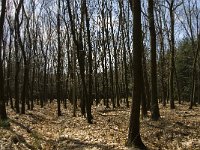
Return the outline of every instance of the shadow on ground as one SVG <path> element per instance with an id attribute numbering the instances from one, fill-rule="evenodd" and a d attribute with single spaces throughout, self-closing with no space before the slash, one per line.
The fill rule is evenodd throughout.
<path id="1" fill-rule="evenodd" d="M 105 144 L 96 143 L 92 143 L 84 142 L 80 140 L 71 138 L 60 138 L 57 142 L 57 149 L 62 150 L 91 150 L 89 149 L 96 150 L 110 150 L 115 149 L 111 146 L 109 146 Z"/>
<path id="2" fill-rule="evenodd" d="M 28 138 L 22 134 L 24 133 L 21 133 L 17 131 L 15 131 L 11 128 L 7 129 L 12 133 L 12 137 L 11 137 L 9 146 L 8 146 L 10 150 L 14 150 L 17 144 L 18 145 L 25 145 L 22 147 L 26 148 L 25 147 L 32 150 L 43 149 L 50 149 L 55 150 L 53 149 L 62 150 L 111 150 L 115 148 L 106 144 L 102 144 L 93 142 L 93 143 L 82 141 L 78 139 L 69 138 L 65 137 L 61 137 L 58 139 L 48 139 L 48 140 L 36 131 L 35 130 L 31 130 L 30 128 L 15 120 L 12 120 L 11 118 L 10 122 L 18 126 L 22 129 L 26 131 L 29 135 L 29 137 L 34 138 L 33 143 L 29 143 L 26 138 Z"/>

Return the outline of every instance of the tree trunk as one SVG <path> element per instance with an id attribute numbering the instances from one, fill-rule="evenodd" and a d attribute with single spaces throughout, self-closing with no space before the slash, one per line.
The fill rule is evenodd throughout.
<path id="1" fill-rule="evenodd" d="M 95 63 L 94 61 L 95 65 L 94 71 L 95 73 L 94 74 L 95 78 L 94 76 L 95 80 L 95 84 L 94 82 L 95 86 L 95 92 L 96 106 L 99 104 L 99 97 L 98 86 L 98 82 L 97 69 L 97 51 L 95 51 L 94 54 L 94 59 Z M 95 48 L 98 49 L 98 46 Z"/>
<path id="2" fill-rule="evenodd" d="M 149 27 L 150 33 L 151 51 L 151 88 L 152 86 L 151 91 L 151 113 L 152 111 L 151 118 L 154 120 L 158 120 L 160 116 L 158 104 L 157 93 L 157 66 L 156 57 L 157 59 L 156 50 L 156 35 L 154 21 L 154 2 L 153 0 L 149 0 Z"/>
<path id="3" fill-rule="evenodd" d="M 105 32 L 106 28 L 105 30 L 106 25 L 105 20 L 105 14 L 103 9 L 102 11 L 102 45 L 103 45 L 102 47 L 103 51 L 104 71 L 104 81 L 105 89 L 103 93 L 105 100 L 106 109 L 107 108 L 109 108 L 109 104 L 108 89 L 108 80 L 107 61 L 106 47 L 105 43 L 106 45 L 105 40 L 106 42 L 105 37 Z M 105 7 L 104 0 L 102 0 L 102 9 Z"/>
<path id="4" fill-rule="evenodd" d="M 144 84 L 145 89 L 146 99 L 147 107 L 146 105 L 147 109 L 147 110 L 151 110 L 150 109 L 151 95 L 149 82 L 148 78 L 148 74 L 146 64 L 146 58 L 144 53 L 144 49 L 143 51 L 142 62 L 143 74 L 144 82 L 145 86 Z"/>
<path id="5" fill-rule="evenodd" d="M 72 56 L 72 66 L 73 70 L 72 73 L 72 82 L 73 86 L 72 84 L 73 88 L 73 117 L 77 116 L 76 115 L 76 109 L 77 105 L 76 100 L 76 56 L 75 51 L 73 51 Z"/>
<path id="6" fill-rule="evenodd" d="M 160 43 L 159 41 L 160 49 L 160 59 L 161 63 L 160 61 L 161 75 L 161 81 L 162 95 L 161 93 L 162 97 L 162 102 L 163 106 L 166 106 L 167 91 L 165 78 L 166 76 L 165 77 L 166 72 L 165 74 L 166 69 L 165 68 L 166 64 L 165 61 L 166 63 L 165 56 L 164 40 L 163 29 L 163 24 L 162 19 L 161 10 L 159 10 L 157 15 L 157 12 L 156 15 L 157 22 L 159 29 L 158 29 L 159 31 L 159 39 Z M 160 7 L 159 9 L 161 9 Z"/>
<path id="7" fill-rule="evenodd" d="M 1 5 L 2 5 L 1 8 L 0 29 L 0 84 L 1 82 L 0 91 L 1 91 L 0 94 L 0 119 L 2 120 L 6 120 L 7 118 L 6 108 L 5 103 L 4 86 L 4 80 L 3 65 L 3 61 L 2 56 L 3 52 L 3 48 L 2 46 L 4 29 L 3 29 L 5 17 L 6 7 L 6 0 L 2 0 Z"/>
<path id="8" fill-rule="evenodd" d="M 57 70 L 56 79 L 56 83 L 57 99 L 57 112 L 58 116 L 61 116 L 61 108 L 60 104 L 61 98 L 61 55 L 62 51 L 61 53 L 62 49 L 61 51 L 62 46 L 61 48 L 60 32 L 60 0 L 58 0 L 58 7 L 57 22 L 57 30 L 58 38 L 57 36 L 58 45 L 58 49 L 57 64 Z"/>
<path id="9" fill-rule="evenodd" d="M 28 64 L 26 60 L 24 60 L 24 68 L 25 66 L 24 71 L 24 77 L 23 82 L 24 80 L 23 85 L 23 86 L 21 98 L 22 103 L 21 112 L 23 114 L 25 114 L 25 104 L 27 96 L 28 83 L 29 73 L 29 69 Z"/>
<path id="10" fill-rule="evenodd" d="M 11 69 L 12 71 L 11 66 L 11 59 L 12 55 L 11 57 L 12 43 L 13 33 L 13 29 L 10 28 L 11 32 L 10 39 L 9 48 L 8 61 L 7 76 L 7 99 L 10 100 L 10 105 L 13 110 L 14 108 L 12 97 L 11 89 L 10 85 L 11 81 L 10 83 L 11 79 Z"/>
<path id="11" fill-rule="evenodd" d="M 90 33 L 90 25 L 89 21 L 88 10 L 86 4 L 86 0 L 84 0 L 84 6 L 85 14 L 86 22 L 87 36 L 88 46 L 89 52 L 88 56 L 89 70 L 89 79 L 88 83 L 89 81 L 88 86 L 89 86 L 88 89 L 89 89 L 88 94 L 88 100 L 86 101 L 86 105 L 87 117 L 88 123 L 92 123 L 92 119 L 93 119 L 91 112 L 91 103 L 93 99 L 92 96 L 92 71 L 93 73 L 92 68 L 92 44 L 90 38 L 91 34 Z"/>
<path id="12" fill-rule="evenodd" d="M 113 80 L 113 72 L 112 59 L 111 54 L 110 43 L 109 28 L 108 24 L 107 23 L 106 32 L 106 38 L 108 51 L 109 59 L 109 72 L 110 86 L 110 92 L 109 96 L 110 96 L 113 108 L 115 108 L 114 93 L 114 88 L 113 83 L 114 85 Z M 107 22 L 109 22 L 109 14 L 107 14 Z M 111 11 L 110 9 L 109 11 Z"/>
<path id="13" fill-rule="evenodd" d="M 114 33 L 114 31 L 112 23 L 111 24 L 111 31 L 112 37 L 112 41 L 114 48 L 113 47 L 114 51 L 114 63 L 115 69 L 114 67 L 115 77 L 115 93 L 116 97 L 117 107 L 120 107 L 120 103 L 119 101 L 120 99 L 119 94 L 119 90 L 118 75 L 118 64 L 117 49 L 117 43 L 115 40 Z M 110 22 L 113 22 L 112 21 L 112 14 L 110 10 Z M 117 35 L 120 35 L 119 34 L 119 30 L 120 26 L 118 27 L 118 31 Z M 117 41 L 118 41 L 118 36 L 117 37 Z"/>
<path id="14" fill-rule="evenodd" d="M 146 64 L 145 60 L 146 61 L 144 57 L 144 46 L 142 42 L 142 74 L 141 76 L 142 80 L 141 78 L 142 84 L 141 82 L 142 86 L 142 90 L 143 88 L 141 96 L 142 110 L 142 117 L 147 117 L 147 114 L 148 104 L 150 108 L 150 100 L 148 95 L 147 97 L 147 91 L 148 93 L 147 89 L 148 91 L 149 86 L 147 85 L 145 85 L 145 78 L 148 78 L 146 77 L 145 76 L 145 70 L 147 73 L 146 68 Z M 144 86 L 148 86 L 148 87 L 146 87 Z M 148 103 L 149 100 L 149 105 Z M 148 82 L 147 80 L 146 82 Z"/>
<path id="15" fill-rule="evenodd" d="M 35 78 L 35 63 L 32 65 L 34 65 L 32 71 L 33 69 L 32 73 L 32 77 L 31 90 L 31 95 L 30 93 L 31 97 L 31 104 L 30 109 L 33 110 L 34 106 L 34 92 Z M 34 60 L 34 62 L 35 62 L 35 61 Z"/>
<path id="16" fill-rule="evenodd" d="M 171 109 L 175 109 L 174 98 L 174 75 L 175 59 L 174 61 L 175 57 L 175 49 L 174 34 L 174 9 L 173 7 L 174 1 L 171 1 L 170 6 L 170 14 L 171 30 L 171 45 L 170 43 L 171 49 L 171 61 L 170 76 L 170 107 Z"/>
<path id="17" fill-rule="evenodd" d="M 127 70 L 128 72 L 127 61 L 126 51 L 125 36 L 125 28 L 124 26 L 125 22 L 123 20 L 125 19 L 122 19 L 126 17 L 124 16 L 123 15 L 123 9 L 124 5 L 122 0 L 119 1 L 120 11 L 120 23 L 121 21 L 120 26 L 121 26 L 122 42 L 123 56 L 124 72 L 125 87 L 124 94 L 125 98 L 126 106 L 129 107 L 128 95 L 129 91 L 128 86 L 128 75 Z"/>
<path id="18" fill-rule="evenodd" d="M 130 0 L 132 10 L 134 18 L 133 16 L 133 47 L 134 50 L 133 61 L 134 76 L 133 83 L 133 95 L 131 111 L 130 116 L 130 121 L 129 125 L 128 138 L 127 145 L 133 147 L 135 147 L 141 149 L 146 149 L 146 147 L 143 143 L 140 136 L 140 122 L 139 120 L 140 116 L 140 112 L 141 94 L 142 87 L 141 83 L 142 83 L 141 77 L 142 71 L 142 36 L 141 38 L 142 35 L 141 30 L 142 32 L 141 25 L 141 1 L 139 0 L 134 0 L 132 1 Z"/>

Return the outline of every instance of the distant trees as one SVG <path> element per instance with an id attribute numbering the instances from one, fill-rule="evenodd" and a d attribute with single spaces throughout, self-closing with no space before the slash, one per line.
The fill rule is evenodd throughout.
<path id="1" fill-rule="evenodd" d="M 92 85 L 91 81 L 89 81 L 89 89 L 90 93 L 89 94 L 87 89 L 88 89 L 86 85 L 85 72 L 85 56 L 86 52 L 84 51 L 84 47 L 83 43 L 82 34 L 84 27 L 84 19 L 86 16 L 87 35 L 89 40 L 88 42 L 89 48 L 89 54 L 90 68 L 89 73 L 90 78 L 89 80 L 91 80 L 92 71 L 91 64 L 92 62 L 91 57 L 92 57 L 90 41 L 89 22 L 88 14 L 85 1 L 82 2 L 81 9 L 81 24 L 78 39 L 76 36 L 77 31 L 75 31 L 75 20 L 73 20 L 72 12 L 71 10 L 70 1 L 67 1 L 67 5 L 70 21 L 72 34 L 73 38 L 73 42 L 75 43 L 76 47 L 77 54 L 80 70 L 81 79 L 82 83 L 82 89 L 83 93 L 81 105 L 82 110 L 82 114 L 85 114 L 85 109 L 86 107 L 87 117 L 88 123 L 92 123 L 91 104 Z"/>
<path id="2" fill-rule="evenodd" d="M 177 74 L 179 85 L 180 83 L 180 90 L 184 99 L 182 99 L 182 101 L 189 100 L 191 95 L 190 96 L 191 92 L 190 91 L 192 86 L 191 83 L 191 79 L 192 65 L 193 63 L 191 58 L 193 57 L 192 49 L 192 45 L 190 39 L 186 38 L 185 37 L 178 45 L 176 55 L 176 64 L 175 62 Z"/>
<path id="3" fill-rule="evenodd" d="M 159 81 L 159 77 L 158 80 L 158 87 L 160 83 L 160 92 L 158 89 L 158 93 L 160 93 L 160 98 L 163 104 L 163 106 L 166 106 L 166 102 L 168 97 L 167 96 L 168 90 L 167 86 L 168 88 L 167 79 L 168 81 L 167 75 L 168 71 L 167 73 L 168 68 L 167 63 L 166 50 L 165 43 L 167 43 L 165 39 L 165 32 L 168 32 L 168 30 L 164 28 L 166 28 L 166 22 L 165 13 L 166 9 L 162 9 L 162 2 L 156 2 L 154 6 L 158 8 L 156 12 L 155 10 L 156 22 L 158 24 L 156 24 L 158 44 L 159 46 L 158 45 L 160 60 L 159 58 L 160 64 L 158 61 L 158 75 L 160 75 L 160 82 Z"/>
<path id="4" fill-rule="evenodd" d="M 193 85 L 192 84 L 192 79 L 193 73 L 192 75 L 193 69 L 193 60 L 190 58 L 193 58 L 193 47 L 190 39 L 188 38 L 184 38 L 178 45 L 177 50 L 176 63 L 176 67 L 178 79 L 178 81 L 180 84 L 180 90 L 184 99 L 181 100 L 184 101 L 189 100 L 191 97 L 191 90 Z M 199 103 L 199 101 L 197 101 L 199 96 L 199 87 L 198 89 L 199 84 L 198 79 L 198 75 L 197 77 L 197 81 L 195 85 L 196 91 L 197 89 L 194 99 L 197 100 L 195 101 Z M 194 41 L 195 45 L 196 45 L 198 41 L 198 39 L 197 39 Z M 199 71 L 199 68 L 197 66 L 196 70 L 198 74 Z"/>
<path id="5" fill-rule="evenodd" d="M 93 118 L 92 113 L 93 104 L 102 105 L 107 109 L 115 109 L 124 105 L 129 108 L 132 89 L 134 89 L 134 94 L 132 98 L 133 107 L 131 117 L 137 125 L 133 127 L 134 135 L 132 135 L 132 122 L 130 128 L 129 143 L 133 142 L 132 138 L 139 132 L 138 128 L 140 105 L 142 106 L 142 115 L 147 116 L 150 109 L 152 119 L 158 120 L 159 116 L 159 108 L 158 102 L 162 102 L 165 107 L 170 99 L 170 107 L 174 110 L 176 98 L 180 103 L 185 99 L 190 101 L 190 109 L 194 106 L 200 96 L 199 59 L 199 6 L 196 0 L 184 1 L 169 0 L 165 1 L 142 1 L 136 0 L 132 1 L 96 0 L 92 1 L 82 0 L 71 1 L 57 0 L 48 1 L 42 0 L 18 0 L 8 1 L 2 0 L 1 5 L 0 54 L 1 58 L 0 67 L 1 93 L 0 108 L 2 118 L 6 118 L 5 102 L 9 104 L 18 113 L 25 114 L 27 109 L 33 110 L 35 105 L 42 107 L 57 100 L 57 115 L 61 116 L 62 106 L 67 110 L 69 102 L 73 107 L 73 116 L 76 116 L 77 108 L 80 107 L 81 114 L 87 117 L 88 123 L 92 123 Z M 182 41 L 184 36 L 191 41 Z M 189 63 L 184 66 L 180 64 L 185 63 L 185 59 Z M 135 19 L 131 13 L 131 10 L 136 17 Z M 188 57 L 184 54 L 187 53 Z"/>
<path id="6" fill-rule="evenodd" d="M 199 51 L 199 39 L 200 35 L 199 24 L 199 18 L 200 12 L 198 11 L 197 0 L 193 1 L 190 0 L 186 2 L 185 0 L 182 0 L 183 7 L 184 13 L 184 15 L 186 19 L 186 23 L 184 23 L 181 19 L 180 22 L 182 23 L 183 27 L 186 31 L 186 33 L 190 40 L 191 40 L 193 57 L 192 75 L 192 83 L 190 99 L 190 107 L 188 108 L 192 109 L 193 105 L 196 105 L 196 100 L 195 96 L 197 92 L 196 93 L 197 69 L 197 63 Z M 196 44 L 195 42 L 195 36 L 197 40 Z"/>

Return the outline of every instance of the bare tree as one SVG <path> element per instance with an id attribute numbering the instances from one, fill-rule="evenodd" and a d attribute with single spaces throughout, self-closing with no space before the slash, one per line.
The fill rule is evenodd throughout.
<path id="1" fill-rule="evenodd" d="M 129 128 L 127 145 L 133 147 L 135 147 L 141 149 L 146 149 L 146 147 L 143 143 L 140 136 L 140 120 L 139 122 L 140 114 L 140 109 L 142 85 L 141 86 L 142 80 L 141 76 L 142 72 L 142 46 L 141 48 L 142 42 L 142 38 L 141 19 L 141 1 L 139 0 L 134 0 L 132 1 L 130 0 L 131 7 L 133 14 L 133 44 L 134 48 L 133 61 L 134 77 L 133 82 L 133 94 L 131 111 L 130 118 Z"/>
<path id="2" fill-rule="evenodd" d="M 77 52 L 77 56 L 79 65 L 81 78 L 82 82 L 83 96 L 82 102 L 82 106 L 81 106 L 83 110 L 82 109 L 82 113 L 84 113 L 85 105 L 83 104 L 89 105 L 86 107 L 87 115 L 87 119 L 88 123 L 92 123 L 91 107 L 91 105 L 88 99 L 88 93 L 85 78 L 85 51 L 83 49 L 82 32 L 83 28 L 82 28 L 84 24 L 84 15 L 85 13 L 83 5 L 82 4 L 81 14 L 81 25 L 79 35 L 77 39 L 75 28 L 75 23 L 73 19 L 70 3 L 70 1 L 68 0 L 67 3 L 67 7 L 69 15 L 71 27 L 72 36 L 73 38 L 73 42 L 75 43 Z M 85 3 L 81 3 L 83 4 Z"/>
<path id="3" fill-rule="evenodd" d="M 175 5 L 174 2 L 175 4 L 174 0 L 168 0 L 166 1 L 169 6 L 170 19 L 170 23 L 171 27 L 170 26 L 171 33 L 170 42 L 171 56 L 171 60 L 170 75 L 170 108 L 173 109 L 175 108 L 174 99 L 174 79 L 175 63 L 175 46 L 174 31 L 174 21 L 175 23 L 174 14 L 174 9 L 175 11 L 174 6 Z"/>
<path id="4" fill-rule="evenodd" d="M 157 64 L 156 60 L 157 56 L 156 51 L 156 36 L 154 20 L 154 2 L 153 0 L 149 0 L 149 28 L 150 32 L 151 46 L 151 88 L 152 86 L 151 91 L 151 109 L 152 113 L 151 118 L 154 120 L 158 120 L 160 116 L 159 111 L 158 103 L 157 92 Z"/>
<path id="5" fill-rule="evenodd" d="M 19 29 L 21 25 L 21 23 L 19 19 L 20 12 L 22 8 L 23 2 L 23 0 L 20 0 L 18 4 L 16 4 L 15 18 L 14 25 L 15 35 L 15 39 L 14 43 L 15 41 L 14 47 L 15 45 L 15 108 L 17 113 L 21 112 L 20 111 L 19 102 L 19 79 L 20 65 L 21 57 L 20 59 L 19 50 L 20 50 L 19 41 L 21 37 L 20 36 L 20 31 Z M 23 43 L 21 43 L 22 48 L 23 47 Z"/>
<path id="6" fill-rule="evenodd" d="M 57 97 L 57 102 L 58 108 L 57 112 L 58 116 L 61 116 L 61 109 L 60 105 L 61 99 L 61 63 L 62 65 L 61 55 L 62 51 L 61 42 L 60 35 L 61 37 L 60 33 L 61 35 L 60 26 L 61 26 L 60 23 L 60 15 L 61 7 L 60 0 L 58 0 L 58 6 L 57 21 L 57 35 L 58 35 L 57 39 L 58 49 L 57 48 L 58 53 L 57 56 L 58 54 L 57 59 L 57 70 L 56 81 Z"/>

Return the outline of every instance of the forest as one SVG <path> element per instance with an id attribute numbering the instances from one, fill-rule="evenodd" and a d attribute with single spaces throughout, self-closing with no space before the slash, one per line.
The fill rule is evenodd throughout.
<path id="1" fill-rule="evenodd" d="M 0 0 L 0 7 L 0 150 L 122 150 L 130 150 L 135 149 L 148 150 L 200 150 L 200 58 L 200 5 L 198 0 L 76 0 Z"/>

